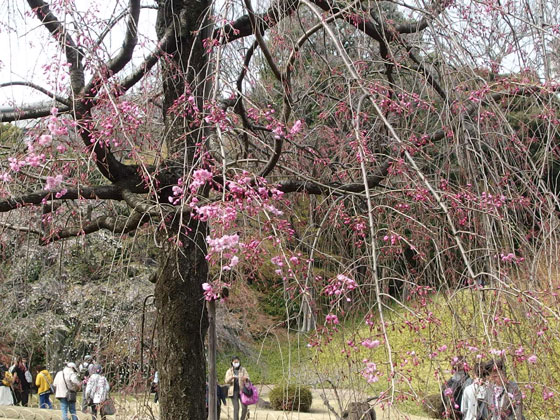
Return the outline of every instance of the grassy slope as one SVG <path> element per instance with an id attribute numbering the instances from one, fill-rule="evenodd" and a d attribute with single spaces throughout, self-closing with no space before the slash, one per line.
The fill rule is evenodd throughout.
<path id="1" fill-rule="evenodd" d="M 409 304 L 414 313 L 399 306 L 384 310 L 392 360 L 395 367 L 395 404 L 412 414 L 422 414 L 421 401 L 427 395 L 440 392 L 440 382 L 449 377 L 450 361 L 457 354 L 464 355 L 472 366 L 478 359 L 487 360 L 498 350 L 504 350 L 509 375 L 519 383 L 525 395 L 526 412 L 530 418 L 539 417 L 544 413 L 559 412 L 558 397 L 543 401 L 543 390 L 557 390 L 560 382 L 558 363 L 560 359 L 560 343 L 557 334 L 559 324 L 550 317 L 537 315 L 524 302 L 490 292 L 483 295 L 479 292 L 463 291 L 457 293 L 419 297 Z M 256 383 L 278 383 L 284 381 L 306 383 L 315 386 L 331 381 L 339 388 L 351 388 L 371 397 L 385 392 L 391 395 L 388 348 L 384 343 L 378 318 L 370 328 L 360 319 L 346 319 L 336 330 L 332 328 L 320 338 L 321 346 L 308 348 L 306 344 L 316 338 L 296 334 L 271 336 L 262 341 L 255 351 L 257 356 L 246 358 L 245 364 Z M 370 384 L 359 374 L 364 368 L 364 358 L 375 362 L 380 372 L 379 381 Z M 369 350 L 360 344 L 364 339 L 380 339 L 382 344 L 377 348 Z M 230 362 L 223 356 L 218 369 L 221 378 Z M 525 359 L 534 353 L 538 361 L 532 365 Z M 536 333 L 544 330 L 542 336 Z"/>

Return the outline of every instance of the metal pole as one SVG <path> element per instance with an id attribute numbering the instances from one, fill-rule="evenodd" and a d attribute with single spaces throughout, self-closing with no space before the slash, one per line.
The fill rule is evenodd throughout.
<path id="1" fill-rule="evenodd" d="M 140 348 L 140 371 L 143 376 L 144 374 L 143 362 L 144 342 L 144 337 L 145 315 L 145 311 L 147 302 L 149 298 L 154 297 L 154 296 L 155 295 L 151 294 L 146 296 L 143 302 L 142 314 L 141 323 L 141 327 Z"/>
<path id="2" fill-rule="evenodd" d="M 208 420 L 219 420 L 217 417 L 217 387 L 216 364 L 216 304 L 214 300 L 207 301 L 207 305 L 209 325 L 208 336 L 208 361 L 209 365 L 208 372 L 209 377 L 208 380 Z"/>

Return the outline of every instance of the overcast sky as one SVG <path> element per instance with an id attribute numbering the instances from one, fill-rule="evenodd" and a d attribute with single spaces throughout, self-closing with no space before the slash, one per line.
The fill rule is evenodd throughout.
<path id="1" fill-rule="evenodd" d="M 36 17 L 31 15 L 27 2 L 22 0 L 8 0 L 6 7 L 0 8 L 0 75 L 0 83 L 19 81 L 31 81 L 51 90 L 55 86 L 63 90 L 68 84 L 63 73 L 53 74 L 45 69 L 53 62 L 64 62 L 65 58 L 49 33 L 40 23 Z M 0 107 L 26 104 L 39 101 L 49 101 L 48 97 L 29 88 L 17 86 L 0 88 Z M 112 1 L 94 0 L 75 0 L 76 6 L 86 17 L 88 13 L 94 14 L 101 19 L 107 19 L 121 12 L 128 2 L 123 0 Z M 140 62 L 144 56 L 154 47 L 152 42 L 143 47 L 141 42 L 147 39 L 155 40 L 155 31 L 154 24 L 156 11 L 152 9 L 141 9 L 139 26 L 141 35 L 140 42 L 135 51 L 135 63 Z M 118 51 L 124 35 L 125 19 L 114 28 L 104 45 L 114 52 Z M 88 31 L 93 37 L 98 32 L 98 28 L 89 26 Z M 62 20 L 71 21 L 71 17 L 57 13 L 57 17 Z M 153 4 L 153 1 L 146 1 L 145 4 Z"/>

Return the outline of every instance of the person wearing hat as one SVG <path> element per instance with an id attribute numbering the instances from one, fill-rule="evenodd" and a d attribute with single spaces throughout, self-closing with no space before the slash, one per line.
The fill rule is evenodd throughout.
<path id="1" fill-rule="evenodd" d="M 81 385 L 81 381 L 78 375 L 78 369 L 75 363 L 69 361 L 64 369 L 56 374 L 53 384 L 56 390 L 55 392 L 55 396 L 60 402 L 63 420 L 68 420 L 68 412 L 70 412 L 72 420 L 78 420 L 76 413 L 76 408 L 75 406 L 76 400 L 75 396 Z"/>
<path id="2" fill-rule="evenodd" d="M 225 377 L 225 383 L 229 385 L 228 392 L 228 397 L 232 398 L 234 420 L 239 420 L 239 404 L 241 403 L 242 409 L 241 416 L 241 420 L 245 420 L 247 413 L 247 406 L 242 403 L 241 402 L 241 391 L 246 381 L 250 380 L 247 370 L 241 366 L 239 357 L 234 356 L 231 362 L 231 366 L 227 371 Z"/>
<path id="3" fill-rule="evenodd" d="M 102 365 L 96 364 L 93 369 L 93 373 L 89 378 L 85 392 L 85 397 L 91 409 L 92 415 L 92 420 L 96 420 L 99 411 L 102 420 L 106 419 L 104 412 L 101 410 L 101 406 L 108 398 L 110 388 L 106 377 L 102 375 Z"/>

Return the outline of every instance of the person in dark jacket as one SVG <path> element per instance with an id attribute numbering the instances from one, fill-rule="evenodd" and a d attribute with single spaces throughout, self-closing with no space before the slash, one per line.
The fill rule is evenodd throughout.
<path id="1" fill-rule="evenodd" d="M 467 372 L 467 366 L 465 358 L 462 356 L 456 356 L 451 362 L 453 374 L 451 378 L 446 383 L 442 392 L 442 400 L 444 403 L 445 412 L 449 419 L 460 420 L 462 419 L 461 404 L 463 392 L 466 387 L 472 383 L 472 380 Z"/>
<path id="2" fill-rule="evenodd" d="M 221 418 L 220 417 L 221 411 L 221 404 L 227 404 L 226 400 L 228 387 L 227 385 L 223 387 L 218 384 L 217 385 L 216 393 L 217 415 L 217 419 Z M 208 412 L 208 403 L 209 399 L 208 394 L 208 381 L 206 384 L 206 402 L 207 414 Z"/>
<path id="3" fill-rule="evenodd" d="M 489 382 L 486 395 L 486 404 L 489 414 L 489 420 L 524 420 L 522 402 L 522 394 L 518 385 L 514 382 L 509 380 L 506 374 L 506 368 L 502 359 L 489 361 L 486 366 Z"/>
<path id="4" fill-rule="evenodd" d="M 29 371 L 28 373 L 27 360 L 25 357 L 18 357 L 14 371 L 14 383 L 13 387 L 16 394 L 16 399 L 20 402 L 22 406 L 27 406 L 29 397 L 31 382 L 27 379 L 31 376 Z"/>

